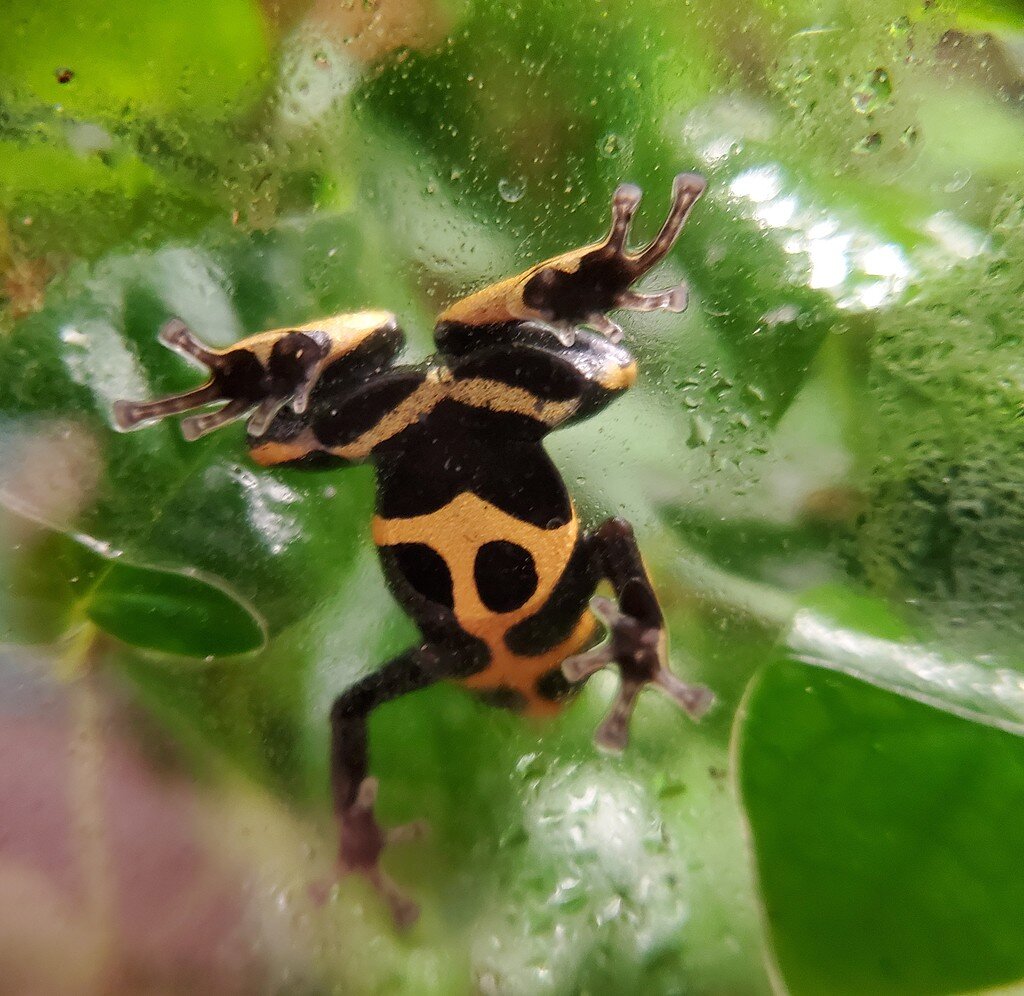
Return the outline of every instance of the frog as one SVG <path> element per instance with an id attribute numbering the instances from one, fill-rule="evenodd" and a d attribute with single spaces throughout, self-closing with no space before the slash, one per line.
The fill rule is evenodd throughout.
<path id="1" fill-rule="evenodd" d="M 412 827 L 383 828 L 374 813 L 380 783 L 371 772 L 368 718 L 381 705 L 440 682 L 456 682 L 492 705 L 535 715 L 552 715 L 565 706 L 593 674 L 612 667 L 620 677 L 618 692 L 594 736 L 599 749 L 624 751 L 637 698 L 644 688 L 656 687 L 693 720 L 704 715 L 715 699 L 709 688 L 680 679 L 670 668 L 665 617 L 630 522 L 618 515 L 589 526 L 580 522 L 570 491 L 544 446 L 548 434 L 597 415 L 636 383 L 639 367 L 610 311 L 682 313 L 689 303 L 686 283 L 653 293 L 633 286 L 668 255 L 705 188 L 703 176 L 682 172 L 674 178 L 669 212 L 650 244 L 632 251 L 627 242 L 642 193 L 634 184 L 619 184 L 611 200 L 611 227 L 603 239 L 555 256 L 456 300 L 438 314 L 434 328 L 435 354 L 420 362 L 401 362 L 406 340 L 395 313 L 371 308 L 261 332 L 221 349 L 206 346 L 179 318 L 165 323 L 159 341 L 209 373 L 205 384 L 183 393 L 151 401 L 118 400 L 112 408 L 115 427 L 128 432 L 180 414 L 184 437 L 193 442 L 235 421 L 244 421 L 248 456 L 261 467 L 342 468 L 369 461 L 375 470 L 376 500 L 369 528 L 389 590 L 420 633 L 416 643 L 340 692 L 330 708 L 330 785 L 339 838 L 338 871 L 363 875 L 384 898 L 398 927 L 412 925 L 419 908 L 380 867 L 387 844 L 412 834 Z"/>

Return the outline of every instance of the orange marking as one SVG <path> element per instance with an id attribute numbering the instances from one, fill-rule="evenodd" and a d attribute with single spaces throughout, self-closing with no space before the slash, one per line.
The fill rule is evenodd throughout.
<path id="1" fill-rule="evenodd" d="M 554 529 L 544 529 L 519 520 L 471 492 L 462 492 L 444 507 L 427 515 L 389 519 L 375 516 L 372 527 L 373 537 L 378 547 L 408 542 L 428 545 L 445 560 L 452 578 L 454 613 L 462 629 L 486 643 L 492 658 L 487 668 L 460 682 L 476 690 L 508 686 L 525 694 L 533 712 L 555 712 L 559 706 L 539 698 L 534 690 L 536 679 L 590 642 L 596 625 L 589 611 L 583 614 L 571 634 L 557 646 L 533 657 L 514 654 L 505 644 L 505 636 L 513 626 L 534 614 L 548 601 L 575 548 L 579 527 L 574 510 L 568 522 Z M 525 548 L 533 558 L 538 580 L 536 589 L 522 607 L 503 613 L 491 611 L 481 602 L 473 575 L 477 551 L 485 543 L 502 539 Z"/>
<path id="2" fill-rule="evenodd" d="M 625 366 L 611 366 L 602 370 L 597 378 L 600 385 L 609 391 L 625 390 L 633 386 L 637 377 L 637 365 L 634 361 Z"/>
<path id="3" fill-rule="evenodd" d="M 423 383 L 406 398 L 389 411 L 371 428 L 352 441 L 341 446 L 329 448 L 331 453 L 348 460 L 365 459 L 381 443 L 397 435 L 430 413 L 441 402 L 448 399 L 473 407 L 499 412 L 511 412 L 533 418 L 553 427 L 570 418 L 579 406 L 578 400 L 559 401 L 545 401 L 523 388 L 484 378 L 454 379 L 447 367 L 437 367 L 428 371 Z"/>
<path id="4" fill-rule="evenodd" d="M 301 434 L 287 441 L 276 441 L 258 442 L 250 448 L 250 455 L 253 460 L 263 466 L 271 466 L 303 458 L 311 453 L 319 451 L 320 447 L 315 437 L 310 429 L 305 429 Z"/>
<path id="5" fill-rule="evenodd" d="M 507 279 L 460 299 L 439 315 L 438 322 L 451 321 L 472 325 L 499 324 L 510 321 L 535 319 L 540 317 L 524 306 L 522 299 L 522 285 L 532 272 L 527 274 Z"/>
<path id="6" fill-rule="evenodd" d="M 536 265 L 516 276 L 505 279 L 458 300 L 439 315 L 438 322 L 451 321 L 471 325 L 498 324 L 509 321 L 543 320 L 543 315 L 524 305 L 523 294 L 526 284 L 539 270 L 551 268 L 567 273 L 576 273 L 584 256 L 605 244 L 605 241 L 567 252 Z"/>
<path id="7" fill-rule="evenodd" d="M 223 355 L 239 348 L 250 350 L 263 365 L 267 363 L 274 345 L 284 334 L 295 332 L 324 332 L 330 339 L 330 351 L 324 362 L 331 362 L 352 350 L 376 332 L 396 325 L 396 318 L 392 313 L 378 310 L 338 314 L 304 323 L 257 333 L 222 349 L 214 350 L 217 354 Z"/>
<path id="8" fill-rule="evenodd" d="M 500 648 L 491 647 L 493 656 L 489 665 L 483 670 L 460 681 L 464 686 L 478 690 L 491 690 L 503 686 L 515 689 L 523 694 L 527 701 L 526 711 L 533 715 L 555 714 L 561 709 L 562 703 L 542 698 L 536 691 L 536 681 L 549 671 L 560 666 L 565 659 L 592 644 L 597 627 L 595 619 L 588 610 L 581 616 L 573 630 L 567 638 L 555 647 L 539 655 L 526 657 L 513 654 L 501 641 Z"/>

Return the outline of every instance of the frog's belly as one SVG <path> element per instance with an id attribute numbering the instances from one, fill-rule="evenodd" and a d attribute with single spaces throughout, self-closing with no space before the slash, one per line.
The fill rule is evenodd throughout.
<path id="1" fill-rule="evenodd" d="M 536 681 L 590 641 L 596 624 L 585 608 L 569 636 L 558 645 L 539 654 L 524 656 L 511 653 L 503 638 L 512 627 L 536 613 L 549 599 L 575 550 L 579 529 L 574 509 L 568 522 L 547 530 L 519 520 L 470 492 L 462 492 L 441 509 L 425 515 L 398 519 L 374 518 L 373 534 L 376 545 L 425 544 L 443 559 L 451 576 L 453 612 L 462 629 L 486 643 L 492 657 L 488 666 L 462 682 L 477 690 L 512 689 L 524 695 L 533 712 L 555 709 L 556 705 L 536 695 Z"/>

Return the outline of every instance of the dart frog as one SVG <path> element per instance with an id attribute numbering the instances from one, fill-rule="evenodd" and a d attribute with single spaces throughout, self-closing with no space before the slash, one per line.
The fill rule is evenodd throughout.
<path id="1" fill-rule="evenodd" d="M 340 836 L 340 869 L 366 875 L 388 903 L 397 924 L 411 924 L 418 909 L 379 868 L 384 846 L 404 830 L 383 830 L 373 814 L 378 782 L 370 775 L 367 716 L 382 703 L 441 681 L 456 681 L 494 704 L 535 713 L 555 712 L 593 673 L 614 664 L 620 676 L 620 689 L 594 740 L 606 751 L 624 750 L 636 696 L 647 685 L 656 687 L 696 720 L 714 699 L 708 688 L 684 682 L 669 669 L 664 617 L 629 522 L 615 517 L 589 529 L 580 523 L 564 481 L 543 447 L 547 433 L 593 416 L 634 384 L 638 367 L 609 311 L 683 311 L 688 303 L 685 284 L 657 293 L 636 293 L 632 285 L 667 255 L 706 184 L 699 175 L 676 175 L 669 214 L 651 244 L 632 252 L 626 242 L 642 192 L 625 183 L 613 193 L 611 230 L 601 241 L 564 253 L 457 301 L 439 315 L 435 328 L 436 355 L 419 364 L 397 363 L 405 339 L 392 313 L 366 310 L 254 335 L 224 350 L 206 347 L 178 320 L 162 328 L 160 341 L 210 372 L 205 386 L 158 401 L 119 401 L 113 411 L 118 429 L 130 430 L 172 415 L 213 407 L 182 420 L 183 435 L 191 441 L 235 420 L 246 419 L 248 453 L 261 466 L 326 467 L 370 461 L 376 472 L 376 506 L 371 529 L 389 589 L 422 634 L 419 642 L 339 694 L 331 709 L 330 779 Z M 609 582 L 612 598 L 594 594 L 603 580 Z"/>

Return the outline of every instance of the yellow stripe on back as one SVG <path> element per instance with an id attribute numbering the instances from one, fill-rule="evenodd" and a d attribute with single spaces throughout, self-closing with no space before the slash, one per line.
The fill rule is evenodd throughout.
<path id="1" fill-rule="evenodd" d="M 455 379 L 447 368 L 439 367 L 428 371 L 423 383 L 407 397 L 384 415 L 374 426 L 349 443 L 331 448 L 332 453 L 344 459 L 353 460 L 364 459 L 380 444 L 397 435 L 431 412 L 441 401 L 450 400 L 472 407 L 504 413 L 520 414 L 553 427 L 568 419 L 578 408 L 579 400 L 545 401 L 524 388 L 485 378 Z"/>
<path id="2" fill-rule="evenodd" d="M 294 332 L 305 333 L 320 332 L 326 334 L 330 341 L 330 351 L 324 362 L 330 363 L 354 349 L 378 331 L 397 327 L 397 319 L 393 313 L 381 310 L 373 310 L 339 314 L 318 319 L 299 325 L 292 325 L 258 333 L 217 352 L 222 354 L 241 347 L 250 350 L 262 363 L 266 364 L 274 345 L 283 335 Z"/>

